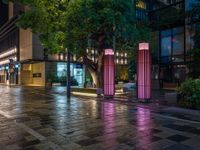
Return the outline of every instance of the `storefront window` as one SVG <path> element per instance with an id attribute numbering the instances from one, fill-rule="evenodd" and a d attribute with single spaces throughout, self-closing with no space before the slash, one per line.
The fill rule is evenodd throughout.
<path id="1" fill-rule="evenodd" d="M 184 38 L 183 34 L 177 34 L 179 35 L 174 35 L 173 40 L 172 38 L 173 46 L 173 55 L 183 55 L 184 53 L 184 40 L 183 36 Z"/>
<path id="2" fill-rule="evenodd" d="M 161 41 L 161 56 L 167 56 L 171 55 L 171 37 L 163 37 Z"/>
<path id="3" fill-rule="evenodd" d="M 84 78 L 84 74 L 83 65 L 81 64 L 75 64 L 71 63 L 70 66 L 70 73 L 71 77 L 73 77 L 76 82 L 77 82 L 79 86 L 83 86 Z M 66 77 L 66 72 L 67 64 L 65 63 L 57 63 L 57 77 L 59 78 Z"/>
<path id="4" fill-rule="evenodd" d="M 184 61 L 183 57 L 180 56 L 184 56 L 184 32 L 183 27 L 179 27 L 181 28 L 174 28 L 169 30 L 165 30 L 161 32 L 161 62 L 164 63 L 168 63 L 170 61 L 170 57 L 171 57 L 173 62 L 179 62 Z"/>

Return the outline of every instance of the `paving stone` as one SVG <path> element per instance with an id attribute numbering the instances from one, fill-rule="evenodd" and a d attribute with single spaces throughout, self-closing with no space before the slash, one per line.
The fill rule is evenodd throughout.
<path id="1" fill-rule="evenodd" d="M 181 142 L 186 140 L 190 138 L 188 137 L 187 137 L 180 135 L 177 134 L 169 137 L 167 137 L 167 139 L 178 142 Z"/>
<path id="2" fill-rule="evenodd" d="M 188 149 L 192 149 L 196 150 L 200 147 L 199 142 L 199 137 L 200 131 L 199 124 L 194 124 L 189 122 L 166 118 L 165 116 L 172 116 L 173 113 L 164 112 L 151 104 L 139 104 L 130 102 L 130 98 L 124 96 L 123 98 L 118 97 L 111 100 L 83 97 L 76 97 L 72 96 L 71 100 L 67 101 L 65 92 L 65 88 L 58 87 L 46 90 L 41 88 L 28 87 L 6 88 L 0 86 L 0 92 L 1 96 L 0 103 L 0 110 L 2 111 L 0 114 L 0 147 L 6 150 L 14 149 L 45 150 L 57 149 L 84 150 L 135 150 L 149 150 Z M 174 117 L 189 120 L 194 120 L 194 116 L 184 115 L 180 115 L 175 112 Z M 18 127 L 17 123 L 21 123 L 30 130 Z M 157 113 L 164 116 L 163 117 L 159 117 L 155 114 Z M 123 99 L 126 103 L 119 101 Z"/>

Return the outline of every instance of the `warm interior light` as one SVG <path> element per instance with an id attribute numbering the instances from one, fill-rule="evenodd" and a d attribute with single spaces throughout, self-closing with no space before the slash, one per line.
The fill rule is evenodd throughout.
<path id="1" fill-rule="evenodd" d="M 18 49 L 14 48 L 10 50 L 2 53 L 0 53 L 0 59 L 8 56 L 16 54 L 17 50 Z"/>

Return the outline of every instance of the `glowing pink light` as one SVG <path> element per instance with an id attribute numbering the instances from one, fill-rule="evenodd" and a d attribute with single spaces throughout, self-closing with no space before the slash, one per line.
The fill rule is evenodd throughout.
<path id="1" fill-rule="evenodd" d="M 110 97 L 114 96 L 114 91 L 115 87 L 113 86 L 115 85 L 114 82 L 114 51 L 111 49 L 105 49 L 104 58 L 104 96 L 108 96 L 108 97 L 112 96 Z"/>
<path id="2" fill-rule="evenodd" d="M 105 49 L 105 55 L 114 55 L 114 51 L 111 49 Z"/>
<path id="3" fill-rule="evenodd" d="M 137 89 L 137 93 L 138 99 L 150 99 L 151 97 L 151 65 L 150 52 L 148 48 L 149 48 L 149 44 L 147 43 L 140 43 L 139 46 L 138 56 L 137 73 L 138 74 L 137 83 L 138 88 Z"/>
<path id="4" fill-rule="evenodd" d="M 149 43 L 139 43 L 139 50 L 149 50 Z"/>

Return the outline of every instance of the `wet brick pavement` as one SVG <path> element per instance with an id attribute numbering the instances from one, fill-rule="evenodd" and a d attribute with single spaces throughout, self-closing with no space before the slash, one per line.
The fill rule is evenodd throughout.
<path id="1" fill-rule="evenodd" d="M 85 98 L 73 97 L 67 101 L 64 88 L 57 88 L 50 90 L 46 90 L 38 88 L 32 88 L 28 87 L 24 88 L 16 87 L 8 87 L 0 86 L 0 150 L 7 150 L 24 149 L 29 150 L 59 150 L 63 149 L 68 150 L 148 150 L 200 150 L 200 122 L 192 122 L 185 120 L 170 118 L 162 114 L 158 114 L 147 105 L 143 105 L 129 102 L 125 103 L 121 103 L 120 101 L 100 99 L 84 97 Z"/>

